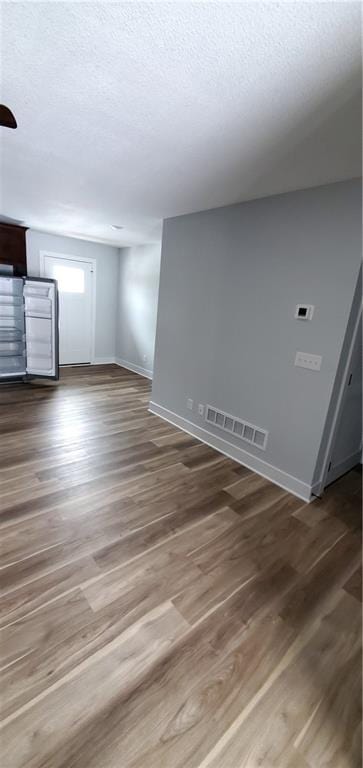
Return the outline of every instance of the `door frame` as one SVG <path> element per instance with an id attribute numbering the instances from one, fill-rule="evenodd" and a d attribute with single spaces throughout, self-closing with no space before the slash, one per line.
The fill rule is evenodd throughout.
<path id="1" fill-rule="evenodd" d="M 95 365 L 95 348 L 96 326 L 96 260 L 92 258 L 88 257 L 75 256 L 70 254 L 65 254 L 48 250 L 40 250 L 40 276 L 45 278 L 45 257 L 51 257 L 57 259 L 67 260 L 91 264 L 93 277 L 92 278 L 91 301 L 91 358 L 90 363 Z"/>
<path id="2" fill-rule="evenodd" d="M 362 318 L 363 311 L 361 302 L 356 318 L 346 360 L 333 417 L 330 431 L 325 452 L 319 481 L 314 486 L 314 496 L 322 496 L 326 486 L 330 460 L 339 425 L 340 418 L 343 408 L 345 391 L 348 379 L 356 340 Z"/>

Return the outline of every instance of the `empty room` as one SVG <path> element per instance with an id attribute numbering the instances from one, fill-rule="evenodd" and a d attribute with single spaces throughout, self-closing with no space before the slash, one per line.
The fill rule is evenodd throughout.
<path id="1" fill-rule="evenodd" d="M 357 2 L 228 2 L 222 0 L 125 2 L 44 2 L 0 0 L 0 28 L 0 762 L 1 768 L 362 768 L 362 612 L 361 547 L 362 475 L 362 126 L 361 4 Z"/>

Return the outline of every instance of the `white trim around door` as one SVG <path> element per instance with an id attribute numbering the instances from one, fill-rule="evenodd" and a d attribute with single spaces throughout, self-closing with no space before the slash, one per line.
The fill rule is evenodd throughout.
<path id="1" fill-rule="evenodd" d="M 57 258 L 64 260 L 69 260 L 82 263 L 87 263 L 91 265 L 93 274 L 92 284 L 91 303 L 91 364 L 95 364 L 96 360 L 95 351 L 96 323 L 96 259 L 77 256 L 50 251 L 40 250 L 40 276 L 45 277 L 45 258 L 48 256 L 56 259 Z"/>
<path id="2" fill-rule="evenodd" d="M 313 493 L 317 496 L 322 496 L 327 483 L 328 471 L 330 459 L 338 429 L 339 422 L 344 400 L 344 394 L 350 369 L 353 352 L 357 336 L 362 319 L 362 304 L 359 309 L 352 335 L 342 378 L 337 399 L 335 410 L 332 419 L 332 423 L 322 464 L 321 474 L 319 480 L 313 485 Z M 345 471 L 341 466 L 342 474 Z M 336 477 L 341 476 L 336 473 Z"/>

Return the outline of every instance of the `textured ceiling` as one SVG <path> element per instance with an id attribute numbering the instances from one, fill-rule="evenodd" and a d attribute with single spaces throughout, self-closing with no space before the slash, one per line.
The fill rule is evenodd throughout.
<path id="1" fill-rule="evenodd" d="M 13 110 L 19 126 L 15 132 L 1 127 L 1 215 L 35 228 L 122 244 L 151 241 L 160 237 L 161 218 L 360 175 L 360 112 L 359 89 L 360 53 L 360 5 L 356 3 L 246 3 L 204 2 L 168 3 L 2 2 L 2 101 Z M 125 226 L 121 233 L 110 229 L 111 223 Z"/>

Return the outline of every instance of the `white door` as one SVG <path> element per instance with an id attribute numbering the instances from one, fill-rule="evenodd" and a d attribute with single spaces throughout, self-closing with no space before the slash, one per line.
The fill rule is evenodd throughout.
<path id="1" fill-rule="evenodd" d="M 360 323 L 356 336 L 345 388 L 340 416 L 331 456 L 326 483 L 328 485 L 357 464 L 360 459 L 362 443 L 362 327 Z"/>
<path id="2" fill-rule="evenodd" d="M 59 295 L 59 365 L 71 364 L 90 363 L 92 358 L 92 348 L 93 290 L 92 281 L 93 275 L 91 262 L 81 261 L 56 255 L 43 255 L 42 264 L 43 276 L 57 279 Z"/>

